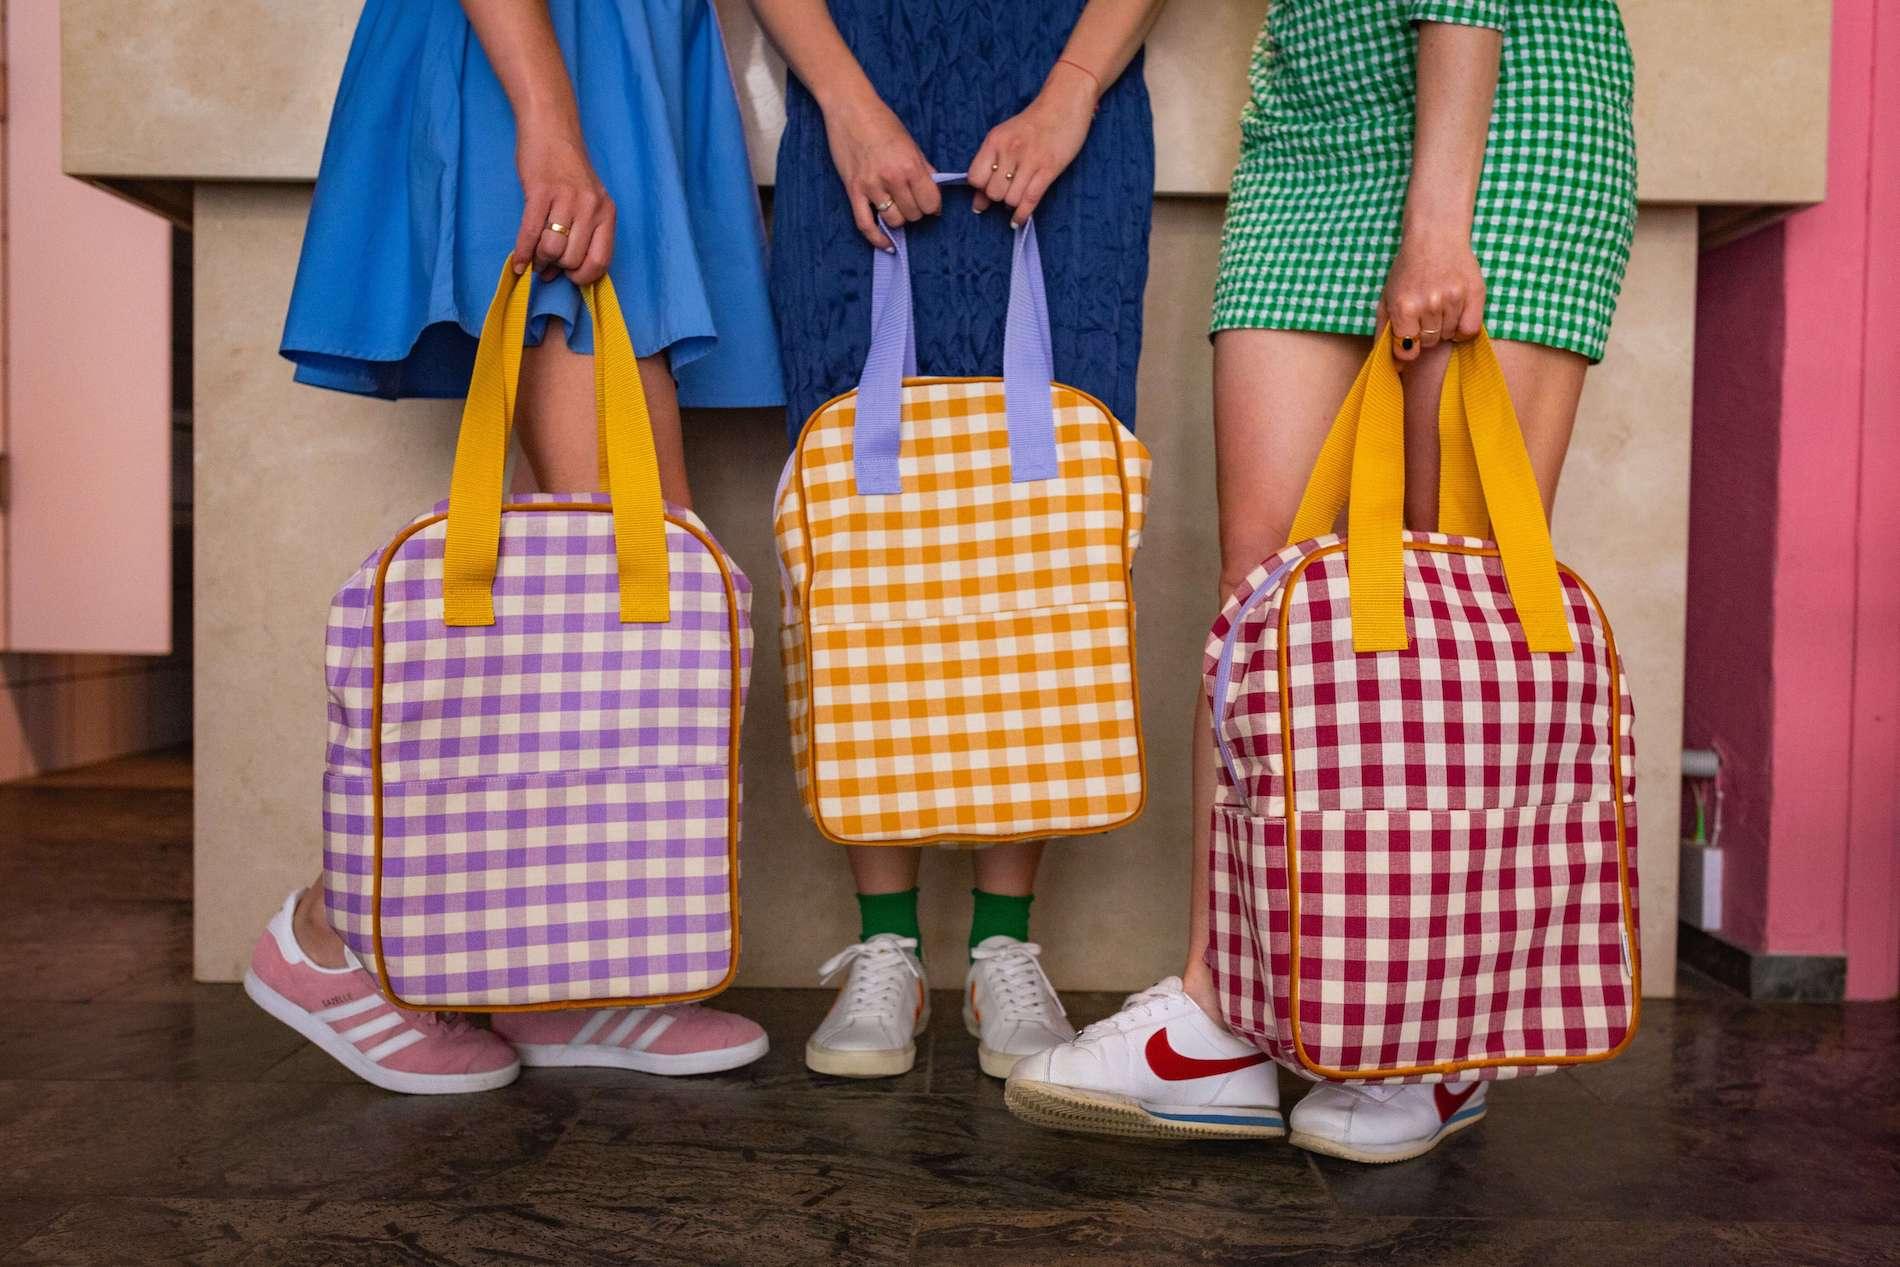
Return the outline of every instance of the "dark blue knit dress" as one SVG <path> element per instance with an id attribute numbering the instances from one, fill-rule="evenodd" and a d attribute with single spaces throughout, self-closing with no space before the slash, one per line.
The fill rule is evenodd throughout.
<path id="1" fill-rule="evenodd" d="M 1048 290 L 1056 379 L 1097 396 L 1129 427 L 1135 424 L 1135 391 L 1154 179 L 1153 129 L 1140 56 L 1104 94 L 1087 144 L 1040 204 L 1036 218 Z M 1086 0 L 830 0 L 831 15 L 872 82 L 937 170 L 965 171 L 988 130 L 1031 102 L 1061 51 Z M 869 341 L 872 249 L 859 234 L 829 152 L 822 115 L 810 94 L 794 79 L 788 86 L 788 117 L 778 159 L 771 254 L 771 296 L 778 327 L 791 433 L 794 439 L 812 410 L 857 383 Z M 974 217 L 967 186 L 946 187 L 943 214 L 911 227 L 909 243 L 917 306 L 918 369 L 925 375 L 1000 375 L 1011 244 L 1006 206 Z"/>

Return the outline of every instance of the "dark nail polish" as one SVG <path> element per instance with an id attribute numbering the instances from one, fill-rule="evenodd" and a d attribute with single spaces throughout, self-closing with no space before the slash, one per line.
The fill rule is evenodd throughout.
<path id="1" fill-rule="evenodd" d="M 1403 350 L 1411 350 L 1414 345 L 1414 339 L 1410 337 L 1406 337 L 1402 339 L 1401 344 Z"/>

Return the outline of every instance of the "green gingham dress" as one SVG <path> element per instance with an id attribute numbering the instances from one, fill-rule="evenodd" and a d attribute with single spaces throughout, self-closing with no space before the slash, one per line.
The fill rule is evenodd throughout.
<path id="1" fill-rule="evenodd" d="M 1250 63 L 1252 97 L 1241 118 L 1242 145 L 1227 212 L 1212 329 L 1266 328 L 1374 335 L 1376 305 L 1399 243 L 1414 131 L 1416 22 L 1444 22 L 1493 27 L 1504 31 L 1499 81 L 1476 202 L 1472 244 L 1487 286 L 1486 326 L 1494 338 L 1527 341 L 1601 358 L 1629 255 L 1635 217 L 1636 164 L 1632 119 L 1632 60 L 1614 0 L 1273 0 Z"/>

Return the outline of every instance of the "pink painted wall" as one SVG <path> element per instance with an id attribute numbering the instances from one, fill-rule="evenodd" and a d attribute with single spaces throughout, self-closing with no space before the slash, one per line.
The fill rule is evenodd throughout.
<path id="1" fill-rule="evenodd" d="M 3 361 L 0 365 L 0 431 L 10 460 L 10 505 L 0 515 L 0 782 L 180 742 L 190 735 L 189 641 L 174 635 L 171 567 L 170 228 L 163 221 L 60 172 L 60 15 L 57 0 L 0 0 L 5 10 L 5 106 L 0 122 L 6 157 L 0 207 L 5 219 Z"/>
<path id="2" fill-rule="evenodd" d="M 59 5 L 42 0 L 7 0 L 5 170 L 5 422 L 11 486 L 5 517 L 5 606 L 0 647 L 26 651 L 162 654 L 171 650 L 171 503 L 170 226 L 161 218 L 61 173 Z"/>
<path id="3" fill-rule="evenodd" d="M 1900 310 L 1900 10 L 1869 0 L 1838 0 L 1834 9 L 1828 199 L 1767 231 L 1705 255 L 1699 285 L 1686 741 L 1720 746 L 1726 757 L 1724 937 L 1752 949 L 1782 954 L 1847 955 L 1849 997 L 1889 997 L 1900 991 L 1900 527 L 1900 362 L 1890 314 Z"/>
<path id="4" fill-rule="evenodd" d="M 1855 776 L 1852 758 L 1857 619 L 1861 444 L 1868 420 L 1863 405 L 1867 344 L 1868 202 L 1872 133 L 1873 43 L 1878 19 L 1873 2 L 1835 5 L 1830 115 L 1828 199 L 1788 220 L 1784 271 L 1787 338 L 1782 389 L 1784 436 L 1775 576 L 1776 644 L 1775 774 L 1767 945 L 1789 953 L 1842 953 L 1844 949 L 1849 805 Z"/>
<path id="5" fill-rule="evenodd" d="M 1757 949 L 1767 943 L 1772 750 L 1773 605 L 1764 599 L 1775 556 L 1781 430 L 1783 228 L 1778 225 L 1704 254 L 1698 275 L 1685 667 L 1685 747 L 1719 747 L 1732 777 L 1726 778 L 1720 840 L 1725 852 L 1724 937 Z"/>
<path id="6" fill-rule="evenodd" d="M 1871 73 L 1867 91 L 1868 151 L 1863 311 L 1870 317 L 1863 330 L 1857 598 L 1846 904 L 1849 997 L 1876 998 L 1900 994 L 1900 353 L 1892 327 L 1900 306 L 1900 12 L 1889 2 L 1874 25 L 1865 53 Z"/>

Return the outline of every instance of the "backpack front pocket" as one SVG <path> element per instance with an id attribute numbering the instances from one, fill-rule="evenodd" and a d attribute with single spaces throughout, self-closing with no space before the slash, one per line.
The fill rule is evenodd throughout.
<path id="1" fill-rule="evenodd" d="M 1131 610 L 1124 602 L 886 622 L 819 626 L 812 630 L 810 690 L 818 826 L 835 838 L 903 841 L 1074 833 L 1105 830 L 1131 819 L 1141 809 L 1143 788 Z"/>
<path id="2" fill-rule="evenodd" d="M 1499 1077 L 1613 1056 L 1634 1030 L 1636 1001 L 1628 876 L 1620 860 L 1625 831 L 1617 803 L 1607 800 L 1511 809 L 1448 811 L 1313 812 L 1298 814 L 1286 845 L 1288 875 L 1280 882 L 1295 900 L 1289 1009 L 1300 1064 L 1324 1077 L 1421 1077 L 1480 1067 Z"/>
<path id="3" fill-rule="evenodd" d="M 725 766 L 521 773 L 385 783 L 379 809 L 369 776 L 330 772 L 325 779 L 328 871 L 355 883 L 333 886 L 332 911 L 374 972 L 380 964 L 389 991 L 404 1004 L 433 1008 L 635 1004 L 704 996 L 724 987 L 733 972 L 736 937 L 736 786 Z"/>

